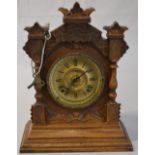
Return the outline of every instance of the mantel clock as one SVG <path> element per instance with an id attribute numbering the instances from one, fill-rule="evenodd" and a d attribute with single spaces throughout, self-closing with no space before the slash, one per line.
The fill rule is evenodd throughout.
<path id="1" fill-rule="evenodd" d="M 127 29 L 127 27 L 121 26 L 115 21 L 111 26 L 105 26 L 104 28 L 107 32 L 107 38 L 103 38 L 101 35 L 101 31 L 94 27 L 90 23 L 90 15 L 94 10 L 94 8 L 82 9 L 78 3 L 75 3 L 71 10 L 63 8 L 58 9 L 63 13 L 63 24 L 56 29 L 50 32 L 48 27 L 43 27 L 36 23 L 31 27 L 26 27 L 25 29 L 28 33 L 28 40 L 23 48 L 34 63 L 33 68 L 33 73 L 34 81 L 29 87 L 35 86 L 36 94 L 35 93 L 36 102 L 32 105 L 31 112 L 31 119 L 26 125 L 20 149 L 20 152 L 72 152 L 117 151 L 132 151 L 132 146 L 124 127 L 120 119 L 120 104 L 116 102 L 116 95 L 117 81 L 116 77 L 117 67 L 117 61 L 121 58 L 128 48 L 127 44 L 124 40 L 124 33 Z"/>

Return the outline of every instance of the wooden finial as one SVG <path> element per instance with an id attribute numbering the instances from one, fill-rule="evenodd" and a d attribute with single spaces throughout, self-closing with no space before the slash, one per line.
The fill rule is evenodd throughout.
<path id="1" fill-rule="evenodd" d="M 83 22 L 87 23 L 90 22 L 90 15 L 94 10 L 95 12 L 95 9 L 91 7 L 92 8 L 89 8 L 85 9 L 81 8 L 80 4 L 77 2 L 72 6 L 74 7 L 69 10 L 65 8 L 59 8 L 59 11 L 63 13 L 64 17 L 64 22 L 81 22 L 85 23 Z"/>
<path id="2" fill-rule="evenodd" d="M 44 26 L 46 27 L 41 26 L 37 21 L 33 26 L 27 27 L 23 30 L 25 30 L 31 34 L 38 33 L 42 33 L 43 31 L 43 33 L 47 31 L 48 31 L 49 27 L 50 26 Z"/>
<path id="3" fill-rule="evenodd" d="M 114 37 L 112 36 L 117 37 L 118 37 L 121 36 L 119 37 L 123 36 L 125 31 L 129 29 L 128 28 L 124 26 L 120 26 L 118 22 L 115 21 L 112 25 L 108 26 L 105 26 L 104 28 L 107 32 L 107 37 Z"/>

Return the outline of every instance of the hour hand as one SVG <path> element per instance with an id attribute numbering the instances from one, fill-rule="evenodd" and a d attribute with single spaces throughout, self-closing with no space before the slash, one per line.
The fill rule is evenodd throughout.
<path id="1" fill-rule="evenodd" d="M 75 82 L 83 76 L 88 72 L 88 70 L 84 72 L 79 76 L 77 77 L 73 80 L 73 84 Z"/>

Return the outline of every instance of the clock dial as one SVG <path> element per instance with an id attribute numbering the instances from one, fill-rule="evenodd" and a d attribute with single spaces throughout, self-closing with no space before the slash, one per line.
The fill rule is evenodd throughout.
<path id="1" fill-rule="evenodd" d="M 48 87 L 50 94 L 56 102 L 63 106 L 70 108 L 82 108 L 88 106 L 97 100 L 103 89 L 104 79 L 104 77 L 95 61 L 91 58 L 86 55 L 77 53 L 73 53 L 75 54 L 71 54 L 65 55 L 66 56 L 60 58 L 51 66 L 47 77 L 47 81 Z"/>

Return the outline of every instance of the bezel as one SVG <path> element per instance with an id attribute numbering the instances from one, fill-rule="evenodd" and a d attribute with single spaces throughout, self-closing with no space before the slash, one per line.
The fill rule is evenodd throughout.
<path id="1" fill-rule="evenodd" d="M 61 56 L 54 61 L 51 65 L 47 74 L 46 80 L 47 84 L 47 88 L 49 92 L 50 95 L 54 101 L 58 104 L 63 107 L 74 109 L 85 108 L 93 104 L 98 100 L 102 93 L 103 93 L 105 80 L 104 79 L 105 75 L 104 77 L 104 72 L 102 71 L 101 70 L 98 63 L 97 62 L 97 61 L 90 56 L 89 55 L 78 52 L 74 52 L 72 53 L 68 53 Z M 77 55 L 81 55 L 79 56 L 84 57 L 90 60 L 95 64 L 98 69 L 98 70 L 100 73 L 102 78 L 98 80 L 100 84 L 97 85 L 100 85 L 98 89 L 95 89 L 94 93 L 99 95 L 93 96 L 92 95 L 88 96 L 87 97 L 86 103 L 79 104 L 75 104 L 67 103 L 67 99 L 65 99 L 66 101 L 66 103 L 63 103 L 58 96 L 55 96 L 53 92 L 50 90 L 55 88 L 51 88 L 50 85 L 49 80 L 51 73 L 52 70 L 57 63 L 66 57 L 70 56 L 74 56 L 76 57 Z M 93 97 L 90 100 L 89 98 L 91 96 Z M 74 102 L 76 102 L 75 100 Z"/>

